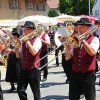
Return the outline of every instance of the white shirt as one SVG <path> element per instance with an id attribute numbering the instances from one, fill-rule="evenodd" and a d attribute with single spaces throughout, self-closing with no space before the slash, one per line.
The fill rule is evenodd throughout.
<path id="1" fill-rule="evenodd" d="M 37 52 L 41 49 L 42 45 L 41 39 L 38 37 L 37 37 L 33 44 L 33 47 L 36 52 Z"/>
<path id="2" fill-rule="evenodd" d="M 58 37 L 59 36 L 61 35 L 57 33 L 59 32 L 57 31 L 56 30 L 54 38 L 55 42 L 55 43 L 58 47 L 61 46 L 62 43 L 60 41 Z"/>
<path id="3" fill-rule="evenodd" d="M 46 42 L 50 44 L 50 36 L 49 38 L 48 34 L 46 34 L 45 37 L 44 37 Z M 40 37 L 45 33 L 43 32 L 42 32 Z"/>
<path id="4" fill-rule="evenodd" d="M 96 53 L 98 51 L 99 47 L 99 39 L 96 37 L 94 38 L 93 39 L 90 44 L 90 45 L 95 51 Z"/>

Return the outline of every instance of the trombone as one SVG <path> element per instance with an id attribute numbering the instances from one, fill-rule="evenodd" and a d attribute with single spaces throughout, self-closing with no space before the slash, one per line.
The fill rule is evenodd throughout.
<path id="1" fill-rule="evenodd" d="M 33 38 L 35 36 L 40 36 L 40 34 L 44 29 L 45 31 L 45 27 L 43 25 L 39 24 L 36 28 L 36 29 L 37 30 L 33 31 L 27 35 L 23 37 L 20 38 L 20 41 L 23 43 L 24 40 L 29 40 Z"/>
<path id="2" fill-rule="evenodd" d="M 25 40 L 29 40 L 32 39 L 34 36 L 39 36 L 39 34 L 46 28 L 42 25 L 41 24 L 38 25 L 35 31 L 33 31 L 27 35 L 16 40 L 15 42 L 10 35 L 10 34 L 7 34 L 6 37 L 3 37 L 0 35 L 0 40 L 1 40 L 0 46 L 1 46 L 0 50 L 1 49 L 1 52 L 2 52 L 2 49 L 5 50 L 8 48 L 9 45 L 8 45 L 8 43 L 11 43 L 14 44 L 16 46 L 17 44 L 20 44 L 18 46 L 19 49 L 21 47 L 21 43 L 23 43 Z M 9 52 L 6 53 L 2 53 L 0 59 L 3 59 L 7 55 L 9 54 Z M 3 43 L 4 40 L 6 42 L 6 44 Z M 5 45 L 3 46 L 3 45 Z M 1 44 L 2 43 L 2 44 Z M 7 45 L 6 44 L 7 44 Z M 2 46 L 1 46 L 2 45 Z"/>
<path id="3" fill-rule="evenodd" d="M 70 35 L 70 36 L 64 38 L 66 38 L 65 42 L 62 43 L 61 46 L 63 45 L 65 49 L 67 47 L 65 46 L 72 45 L 72 43 L 76 41 L 78 44 L 76 45 L 79 45 L 79 39 L 86 38 L 88 38 L 88 36 L 93 34 L 98 28 L 98 26 L 95 26 L 91 28 L 90 27 L 89 31 L 88 31 L 81 35 L 77 36 L 78 35 L 74 36 Z M 50 54 L 52 53 L 60 47 L 59 45 L 58 47 L 53 50 L 46 55 L 40 59 L 35 63 L 35 66 L 38 70 L 41 70 L 43 68 L 55 59 L 64 53 L 66 51 L 64 51 L 59 55 L 44 65 L 39 68 L 36 66 L 36 64 L 46 57 Z"/>

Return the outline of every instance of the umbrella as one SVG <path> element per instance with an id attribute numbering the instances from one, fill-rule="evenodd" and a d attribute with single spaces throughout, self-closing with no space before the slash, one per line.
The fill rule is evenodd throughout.
<path id="1" fill-rule="evenodd" d="M 96 18 L 92 16 L 86 15 L 81 15 L 78 17 L 83 18 L 88 18 L 92 24 L 93 23 L 96 21 Z"/>
<path id="2" fill-rule="evenodd" d="M 80 19 L 81 18 L 77 16 L 65 15 L 61 14 L 63 15 L 61 15 L 54 18 L 61 20 L 62 21 L 76 21 Z"/>
<path id="3" fill-rule="evenodd" d="M 37 24 L 41 24 L 45 26 L 47 26 L 56 25 L 57 23 L 57 21 L 52 18 L 51 18 L 47 16 L 37 15 L 32 15 L 34 16 L 29 16 L 25 17 L 20 20 L 19 19 L 18 25 L 22 25 L 21 26 L 25 24 L 26 21 L 31 21 Z"/>

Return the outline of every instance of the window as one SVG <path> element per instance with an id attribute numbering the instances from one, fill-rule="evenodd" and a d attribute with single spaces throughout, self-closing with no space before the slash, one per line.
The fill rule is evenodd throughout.
<path id="1" fill-rule="evenodd" d="M 9 0 L 9 8 L 12 9 L 19 9 L 19 4 L 18 0 Z"/>
<path id="2" fill-rule="evenodd" d="M 40 4 L 36 4 L 36 10 L 43 11 L 45 11 L 45 5 L 42 3 L 38 3 Z"/>
<path id="3" fill-rule="evenodd" d="M 34 8 L 33 1 L 31 0 L 25 0 L 25 9 L 28 10 L 33 10 Z"/>
<path id="4" fill-rule="evenodd" d="M 95 15 L 96 17 L 99 16 L 99 10 L 95 10 Z"/>

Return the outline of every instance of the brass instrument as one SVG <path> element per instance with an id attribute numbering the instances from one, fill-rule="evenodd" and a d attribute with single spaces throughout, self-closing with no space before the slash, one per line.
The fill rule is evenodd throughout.
<path id="1" fill-rule="evenodd" d="M 68 45 L 73 43 L 74 41 L 78 44 L 76 45 L 79 45 L 79 40 L 88 38 L 88 36 L 93 34 L 98 28 L 98 26 L 95 26 L 91 28 L 90 27 L 89 31 L 88 31 L 83 34 L 79 35 L 80 34 L 71 35 L 67 37 L 66 36 L 66 41 L 68 41 L 67 45 L 68 43 Z"/>
<path id="2" fill-rule="evenodd" d="M 75 40 L 77 44 L 78 43 L 79 45 L 79 39 L 87 38 L 87 37 L 95 32 L 98 28 L 98 26 L 93 26 L 95 27 L 90 28 L 90 30 L 81 35 L 77 36 L 76 34 L 75 36 L 71 35 L 67 37 L 63 37 L 65 38 L 65 42 L 62 43 L 62 44 L 64 47 L 65 49 L 67 45 L 72 45 L 72 44 Z M 61 55 L 61 54 L 56 57 L 46 64 L 40 68 L 37 68 L 36 64 L 40 61 L 46 57 L 50 54 L 52 53 L 60 47 L 60 46 L 56 48 L 43 57 L 35 63 L 36 68 L 40 70 L 46 66 L 48 64 Z M 62 52 L 63 53 L 66 51 Z"/>
<path id="3" fill-rule="evenodd" d="M 32 39 L 34 36 L 40 36 L 40 33 L 44 31 L 45 29 L 45 27 L 43 25 L 39 24 L 36 28 L 36 30 L 23 37 L 20 38 L 20 41 L 23 42 L 23 41 Z"/>
<path id="4" fill-rule="evenodd" d="M 9 47 L 9 43 L 11 43 L 14 48 L 15 46 L 15 49 L 17 49 L 21 47 L 21 43 L 23 43 L 23 41 L 28 40 L 34 37 L 35 36 L 39 36 L 39 32 L 40 33 L 45 29 L 43 25 L 38 25 L 35 31 L 32 32 L 25 36 L 20 38 L 21 39 L 16 38 L 18 39 L 14 39 L 10 36 L 12 35 L 7 34 L 6 37 L 4 37 L 0 36 L 1 40 L 0 47 L 1 52 L 1 56 L 0 59 L 5 59 L 3 58 L 9 54 L 9 52 L 4 52 L 2 53 L 3 50 L 7 51 L 5 50 Z M 5 44 L 4 42 L 5 40 Z"/>

